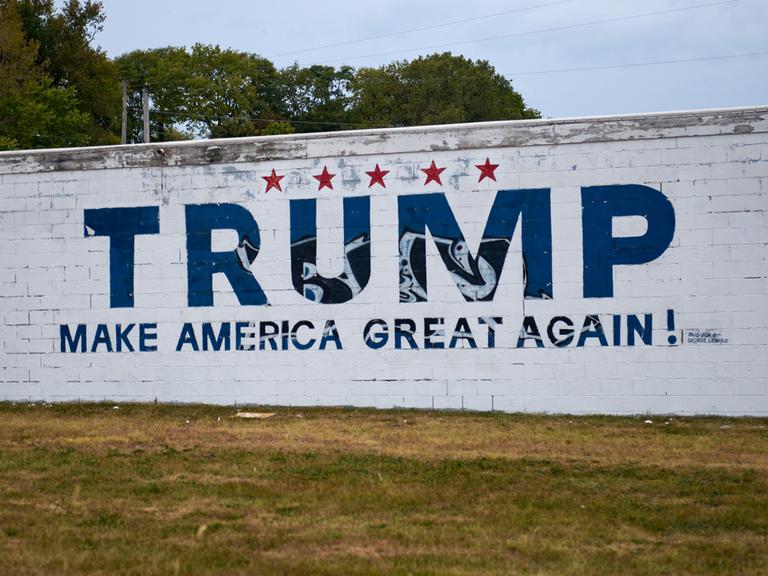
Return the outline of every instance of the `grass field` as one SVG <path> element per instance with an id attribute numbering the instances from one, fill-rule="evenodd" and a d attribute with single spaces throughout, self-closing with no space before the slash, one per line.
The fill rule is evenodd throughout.
<path id="1" fill-rule="evenodd" d="M 233 408 L 201 406 L 107 405 L 0 405 L 0 574 L 474 574 L 768 574 L 768 420 L 655 418 L 573 417 L 336 409 L 279 409 L 272 419 L 261 421 L 233 419 Z"/>

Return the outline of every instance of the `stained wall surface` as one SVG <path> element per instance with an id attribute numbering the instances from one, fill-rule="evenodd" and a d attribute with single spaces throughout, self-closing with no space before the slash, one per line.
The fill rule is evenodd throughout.
<path id="1" fill-rule="evenodd" d="M 585 119 L 529 121 L 121 147 L 0 154 L 0 399 L 163 401 L 440 408 L 580 413 L 768 414 L 768 107 Z"/>

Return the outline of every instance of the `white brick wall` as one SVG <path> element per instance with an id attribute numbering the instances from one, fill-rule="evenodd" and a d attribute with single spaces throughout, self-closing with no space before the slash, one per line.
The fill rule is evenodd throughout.
<path id="1" fill-rule="evenodd" d="M 768 414 L 768 108 L 625 117 L 507 123 L 63 151 L 0 153 L 0 399 L 164 401 L 439 408 L 580 413 Z M 554 299 L 524 301 L 519 225 L 493 302 L 465 302 L 431 241 L 427 239 L 428 302 L 399 303 L 397 196 L 443 191 L 473 253 L 477 250 L 496 190 L 550 188 L 551 194 Z M 583 298 L 581 187 L 638 184 L 661 190 L 675 208 L 676 224 L 673 242 L 661 256 L 646 264 L 615 267 L 613 298 Z M 241 306 L 223 275 L 214 276 L 214 307 L 188 307 L 185 204 L 232 203 L 247 207 L 259 224 L 262 247 L 251 268 L 271 306 Z M 290 199 L 318 198 L 318 269 L 329 277 L 343 270 L 342 197 L 371 197 L 371 277 L 363 292 L 345 304 L 310 303 L 292 288 L 290 263 Z M 209 322 L 308 320 L 321 327 L 329 318 L 335 320 L 345 349 L 175 352 L 182 324 Z M 161 233 L 135 237 L 135 307 L 110 309 L 109 238 L 83 236 L 85 209 L 158 205 Z M 90 337 L 98 324 L 157 323 L 157 352 L 60 353 L 60 325 L 87 324 Z M 468 318 L 478 349 L 392 349 L 392 323 L 397 317 L 415 320 L 421 345 L 425 317 L 442 317 L 448 341 L 458 317 Z M 590 338 L 585 346 L 554 347 L 544 334 L 550 318 L 567 315 L 580 328 L 586 314 L 599 314 L 609 346 Z M 653 345 L 628 346 L 625 332 L 614 346 L 612 315 L 653 314 Z M 369 349 L 361 337 L 366 321 L 380 317 L 390 324 L 390 343 L 381 350 Z M 515 347 L 524 315 L 535 316 L 547 346 Z M 614 236 L 640 236 L 646 227 L 642 217 L 615 223 Z M 487 347 L 487 330 L 478 317 L 502 316 L 494 350 Z M 233 249 L 237 235 L 226 230 L 213 234 L 213 250 Z M 687 336 L 698 331 L 716 332 L 728 342 L 690 344 Z M 433 161 L 442 168 L 442 186 L 425 183 L 422 171 Z M 334 174 L 334 190 L 319 190 L 314 176 L 325 166 Z M 477 166 L 488 158 L 497 165 L 496 179 L 479 182 Z M 388 173 L 385 187 L 370 187 L 367 174 L 377 164 Z M 263 177 L 277 170 L 284 191 L 267 190 Z M 667 331 L 667 310 L 674 310 L 675 332 Z M 684 340 L 678 345 L 667 344 L 671 333 Z"/>

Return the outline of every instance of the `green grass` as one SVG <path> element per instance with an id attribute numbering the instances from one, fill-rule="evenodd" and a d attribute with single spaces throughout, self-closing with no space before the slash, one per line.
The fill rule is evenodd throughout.
<path id="1" fill-rule="evenodd" d="M 768 574 L 768 421 L 755 419 L 657 418 L 648 426 L 641 418 L 536 416 L 433 412 L 324 409 L 278 409 L 276 417 L 262 422 L 231 419 L 234 409 L 208 406 L 96 405 L 0 405 L 0 574 L 346 574 Z"/>

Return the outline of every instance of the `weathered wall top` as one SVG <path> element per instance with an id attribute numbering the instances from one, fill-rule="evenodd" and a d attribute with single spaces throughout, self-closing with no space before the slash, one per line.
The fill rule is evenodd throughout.
<path id="1" fill-rule="evenodd" d="M 580 118 L 511 121 L 291 135 L 85 148 L 4 152 L 0 153 L 0 175 L 39 172 L 194 165 L 316 158 L 320 157 L 373 155 L 389 153 L 443 151 L 490 147 L 513 147 L 586 143 L 768 132 L 768 106 L 742 108 Z"/>

